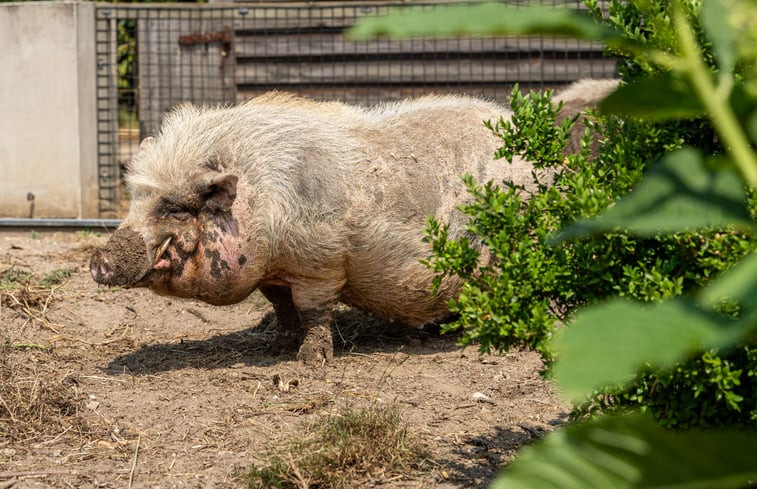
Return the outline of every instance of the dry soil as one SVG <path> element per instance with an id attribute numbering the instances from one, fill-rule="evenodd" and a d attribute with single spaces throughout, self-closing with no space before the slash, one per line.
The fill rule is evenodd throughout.
<path id="1" fill-rule="evenodd" d="M 222 488 L 241 487 L 234 472 L 264 461 L 263 454 L 285 446 L 315 420 L 336 415 L 346 407 L 368 406 L 373 403 L 398 405 L 411 433 L 422 441 L 428 453 L 427 471 L 375 482 L 383 487 L 485 487 L 520 448 L 565 420 L 567 408 L 538 373 L 542 367 L 538 354 L 526 350 L 499 355 L 480 355 L 475 347 L 461 348 L 452 337 L 395 326 L 347 309 L 338 309 L 334 326 L 337 343 L 334 361 L 319 369 L 300 366 L 292 356 L 273 356 L 266 352 L 272 333 L 273 309 L 258 292 L 236 306 L 216 307 L 193 301 L 157 296 L 148 290 L 98 287 L 89 277 L 88 262 L 93 248 L 104 245 L 107 235 L 23 232 L 0 235 L 0 279 L 6 277 L 0 304 L 0 361 L 4 385 L 0 399 L 11 408 L 0 419 L 0 489 L 49 487 L 62 488 Z M 11 283 L 8 278 L 20 277 L 19 283 Z"/>

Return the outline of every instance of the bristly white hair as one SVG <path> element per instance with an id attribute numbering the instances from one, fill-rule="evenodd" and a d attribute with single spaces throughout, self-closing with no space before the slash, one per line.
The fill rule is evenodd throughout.
<path id="1" fill-rule="evenodd" d="M 573 83 L 564 89 L 557 91 L 553 97 L 555 101 L 562 101 L 566 104 L 576 101 L 581 101 L 586 107 L 595 105 L 607 96 L 618 87 L 620 79 L 582 79 Z"/>

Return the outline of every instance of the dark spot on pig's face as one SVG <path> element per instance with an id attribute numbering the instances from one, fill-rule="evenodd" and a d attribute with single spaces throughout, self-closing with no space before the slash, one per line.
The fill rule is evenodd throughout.
<path id="1" fill-rule="evenodd" d="M 200 299 L 213 304 L 227 304 L 241 301 L 253 290 L 256 283 L 247 283 L 244 273 L 250 265 L 247 259 L 239 260 L 243 250 L 248 257 L 253 250 L 248 242 L 240 239 L 240 227 L 235 215 L 236 188 L 238 179 L 235 175 L 221 171 L 222 167 L 201 169 L 187 177 L 187 181 L 182 183 L 175 190 L 145 198 L 136 206 L 141 217 L 132 219 L 138 221 L 143 232 L 146 250 L 152 267 L 137 285 L 147 287 L 159 294 Z"/>
<path id="2" fill-rule="evenodd" d="M 197 216 L 184 222 L 182 227 L 176 227 L 169 232 L 173 237 L 171 244 L 166 251 L 166 256 L 170 257 L 170 265 L 163 271 L 155 270 L 148 286 L 158 294 L 195 298 L 214 304 L 226 304 L 238 302 L 248 296 L 255 284 L 245 284 L 243 272 L 247 259 L 240 259 L 240 248 L 242 241 L 239 236 L 239 225 L 231 212 L 201 211 Z"/>
<path id="3" fill-rule="evenodd" d="M 230 270 L 230 268 L 227 261 L 222 258 L 219 249 L 206 248 L 204 253 L 210 268 L 210 274 L 214 279 L 218 279 L 222 278 L 222 274 L 226 271 Z"/>

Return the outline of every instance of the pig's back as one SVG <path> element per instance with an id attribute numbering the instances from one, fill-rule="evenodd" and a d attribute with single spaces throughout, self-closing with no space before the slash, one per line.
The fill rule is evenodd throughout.
<path id="1" fill-rule="evenodd" d="M 424 223 L 430 214 L 436 214 L 443 218 L 449 217 L 464 190 L 460 176 L 466 173 L 471 174 L 478 180 L 484 180 L 493 161 L 493 155 L 498 143 L 496 138 L 484 125 L 483 121 L 496 119 L 506 110 L 494 104 L 472 98 L 431 96 L 367 110 L 358 116 L 352 129 L 352 139 L 357 141 L 357 157 L 346 163 L 355 185 L 353 190 L 356 207 L 370 206 L 374 212 L 391 216 L 413 223 Z"/>

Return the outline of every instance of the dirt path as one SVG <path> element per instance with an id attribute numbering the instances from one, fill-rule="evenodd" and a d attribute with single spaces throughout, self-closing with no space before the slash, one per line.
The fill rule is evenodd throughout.
<path id="1" fill-rule="evenodd" d="M 428 471 L 376 483 L 386 487 L 484 487 L 523 444 L 565 420 L 566 407 L 557 402 L 548 384 L 539 377 L 540 359 L 532 352 L 514 352 L 501 356 L 480 356 L 474 348 L 460 349 L 451 338 L 395 327 L 349 310 L 338 311 L 336 322 L 338 344 L 333 363 L 315 370 L 300 366 L 292 357 L 273 357 L 265 352 L 271 337 L 272 307 L 257 293 L 238 305 L 222 307 L 158 296 L 146 290 L 98 288 L 88 275 L 88 259 L 94 246 L 104 244 L 105 236 L 62 234 L 0 234 L 0 345 L 0 374 L 4 383 L 0 403 L 0 488 L 74 487 L 81 488 L 206 488 L 241 487 L 234 472 L 262 462 L 264 452 L 277 450 L 302 433 L 305 426 L 346 408 L 373 404 L 398 404 L 411 433 L 422 441 L 429 455 Z"/>

